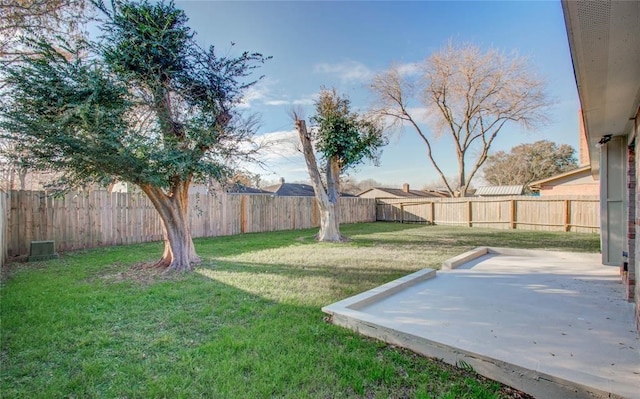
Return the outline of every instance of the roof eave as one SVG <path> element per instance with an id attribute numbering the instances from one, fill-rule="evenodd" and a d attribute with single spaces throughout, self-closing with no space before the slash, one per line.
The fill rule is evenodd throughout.
<path id="1" fill-rule="evenodd" d="M 542 179 L 529 183 L 529 186 L 533 188 L 533 187 L 560 179 L 571 176 L 575 174 L 581 173 L 590 169 L 591 167 L 590 165 L 586 165 L 581 167 L 559 174 L 543 179 Z"/>
<path id="2" fill-rule="evenodd" d="M 640 2 L 615 1 L 611 2 L 596 2 L 584 0 L 561 0 L 571 57 L 578 94 L 583 112 L 583 118 L 587 139 L 591 170 L 594 177 L 598 178 L 600 167 L 599 142 L 604 135 L 625 136 L 631 132 L 632 126 L 630 118 L 634 117 L 640 102 L 640 26 Z"/>

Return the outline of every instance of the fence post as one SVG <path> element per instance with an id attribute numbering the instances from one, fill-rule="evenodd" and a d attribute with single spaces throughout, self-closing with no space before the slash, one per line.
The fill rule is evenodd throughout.
<path id="1" fill-rule="evenodd" d="M 516 229 L 516 219 L 517 215 L 516 208 L 516 200 L 511 198 L 510 203 L 510 228 L 512 229 Z"/>
<path id="2" fill-rule="evenodd" d="M 431 224 L 435 225 L 435 202 L 432 201 L 431 204 Z"/>
<path id="3" fill-rule="evenodd" d="M 468 227 L 472 227 L 472 216 L 473 218 L 472 211 L 472 203 L 471 201 L 467 201 L 467 215 Z"/>
<path id="4" fill-rule="evenodd" d="M 566 199 L 568 200 L 564 200 L 564 231 L 567 232 L 570 230 L 571 216 L 570 200 Z"/>
<path id="5" fill-rule="evenodd" d="M 241 195 L 240 200 L 240 230 L 243 235 L 246 231 L 247 218 L 246 211 L 246 199 L 247 199 L 245 195 Z"/>
<path id="6" fill-rule="evenodd" d="M 403 223 L 404 223 L 404 203 L 400 203 L 400 214 L 401 212 L 400 218 L 400 222 Z"/>

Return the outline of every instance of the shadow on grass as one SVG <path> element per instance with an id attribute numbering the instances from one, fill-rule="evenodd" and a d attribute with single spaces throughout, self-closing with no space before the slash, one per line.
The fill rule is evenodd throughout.
<path id="1" fill-rule="evenodd" d="M 375 287 L 406 275 L 414 271 L 401 268 L 385 268 L 347 267 L 299 266 L 279 263 L 266 266 L 249 262 L 220 262 L 216 267 L 203 267 L 196 269 L 199 273 L 215 280 L 236 286 L 244 286 L 251 287 L 250 291 L 265 293 L 266 297 L 281 299 L 286 296 L 288 302 L 310 304 L 320 307 L 349 296 Z M 257 282 L 257 276 L 265 281 L 264 283 Z"/>
<path id="2" fill-rule="evenodd" d="M 460 397 L 488 398 L 497 396 L 501 386 L 472 374 L 357 335 L 322 321 L 322 314 L 316 306 L 294 305 L 271 300 L 251 292 L 249 287 L 239 284 L 231 285 L 195 274 L 170 282 L 163 281 L 143 287 L 133 284 L 109 285 L 50 275 L 39 278 L 37 270 L 32 279 L 17 279 L 3 287 L 3 299 L 0 305 L 3 324 L 1 343 L 3 365 L 0 381 L 0 388 L 7 397 L 215 397 L 235 398 L 256 397 L 392 397 L 399 391 L 407 396 Z M 269 278 L 253 268 L 248 269 L 257 285 L 269 284 Z M 281 274 L 296 276 L 296 271 L 285 266 L 274 268 Z M 297 290 L 296 295 L 304 296 L 307 292 Z"/>

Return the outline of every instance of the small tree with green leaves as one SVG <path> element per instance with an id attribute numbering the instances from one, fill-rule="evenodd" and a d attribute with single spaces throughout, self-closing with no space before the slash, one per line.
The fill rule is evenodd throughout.
<path id="1" fill-rule="evenodd" d="M 104 14 L 101 40 L 79 47 L 56 48 L 44 42 L 32 43 L 34 56 L 25 57 L 7 69 L 9 101 L 1 109 L 0 124 L 28 167 L 38 169 L 54 169 L 63 173 L 63 182 L 70 186 L 118 180 L 134 183 L 148 196 L 162 219 L 165 233 L 164 253 L 156 266 L 178 271 L 190 270 L 199 260 L 194 247 L 188 223 L 188 190 L 192 181 L 209 177 L 223 179 L 229 176 L 231 163 L 241 157 L 250 157 L 250 148 L 246 144 L 253 131 L 235 110 L 244 92 L 255 80 L 244 81 L 266 58 L 257 53 L 244 53 L 238 57 L 218 57 L 212 48 L 204 49 L 196 44 L 183 11 L 176 9 L 173 3 L 144 1 L 138 3 L 114 0 L 110 9 L 100 2 L 96 4 Z"/>
<path id="2" fill-rule="evenodd" d="M 340 187 L 340 177 L 342 173 L 368 159 L 376 162 L 379 156 L 379 149 L 387 144 L 381 126 L 373 120 L 367 119 L 351 111 L 349 98 L 338 95 L 335 89 L 331 90 L 323 89 L 315 103 L 316 113 L 311 119 L 313 127 L 308 131 L 304 121 L 295 116 L 296 129 L 300 138 L 306 163 L 320 212 L 321 226 L 316 238 L 320 241 L 342 241 L 346 238 L 341 235 L 339 227 L 340 221 L 339 207 Z M 315 150 L 319 153 L 321 160 L 320 167 L 316 159 Z M 321 176 L 321 170 L 325 175 L 324 181 Z"/>

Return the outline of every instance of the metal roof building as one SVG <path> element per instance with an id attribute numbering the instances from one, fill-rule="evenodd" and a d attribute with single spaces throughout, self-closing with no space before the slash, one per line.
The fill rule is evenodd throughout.
<path id="1" fill-rule="evenodd" d="M 502 196 L 521 195 L 523 194 L 524 186 L 522 185 L 511 185 L 507 186 L 486 186 L 478 187 L 475 193 L 475 196 Z"/>

